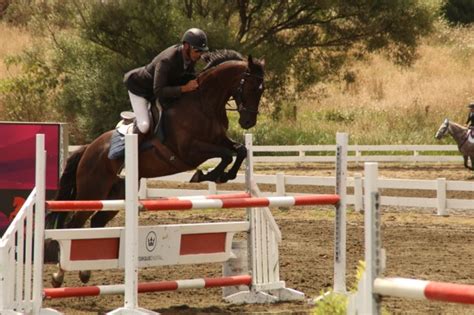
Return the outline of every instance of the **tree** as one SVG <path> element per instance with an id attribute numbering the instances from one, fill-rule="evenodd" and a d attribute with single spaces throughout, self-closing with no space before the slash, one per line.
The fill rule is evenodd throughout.
<path id="1" fill-rule="evenodd" d="M 0 0 L 0 19 L 4 15 L 7 9 L 10 4 L 11 0 Z"/>
<path id="2" fill-rule="evenodd" d="M 452 23 L 457 24 L 462 24 L 466 25 L 474 22 L 474 0 L 447 0 L 443 7 L 442 11 L 447 20 Z"/>
<path id="3" fill-rule="evenodd" d="M 284 99 L 297 96 L 318 80 L 324 80 L 337 72 L 347 59 L 348 55 L 355 52 L 359 57 L 368 52 L 380 49 L 386 50 L 396 62 L 408 64 L 413 60 L 418 38 L 430 31 L 435 14 L 423 1 L 415 0 L 374 1 L 370 0 L 304 0 L 296 1 L 248 0 L 185 0 L 178 2 L 167 0 L 126 0 L 105 2 L 81 0 L 72 0 L 66 3 L 56 0 L 69 13 L 67 21 L 50 10 L 48 14 L 38 15 L 41 27 L 51 39 L 51 48 L 56 56 L 51 66 L 63 69 L 61 84 L 62 94 L 58 95 L 57 102 L 69 117 L 79 117 L 84 129 L 90 130 L 89 138 L 96 136 L 99 132 L 111 128 L 119 112 L 129 107 L 125 89 L 121 82 L 122 74 L 135 67 L 146 64 L 163 48 L 180 41 L 181 34 L 189 27 L 199 27 L 207 31 L 211 49 L 227 48 L 267 59 L 267 99 L 278 109 Z M 108 113 L 96 123 L 92 113 Z"/>

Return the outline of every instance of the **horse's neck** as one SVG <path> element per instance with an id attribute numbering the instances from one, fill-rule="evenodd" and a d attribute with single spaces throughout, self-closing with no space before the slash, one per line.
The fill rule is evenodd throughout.
<path id="1" fill-rule="evenodd" d="M 208 74 L 200 87 L 203 99 L 210 100 L 210 102 L 206 102 L 203 106 L 206 106 L 206 111 L 215 113 L 219 115 L 225 114 L 225 106 L 231 95 L 232 91 L 236 88 L 240 81 L 241 75 L 245 70 L 245 66 L 243 62 L 234 61 L 220 66 L 221 68 L 217 69 L 212 73 Z"/>
<path id="2" fill-rule="evenodd" d="M 449 126 L 448 130 L 451 135 L 456 141 L 458 144 L 464 141 L 464 138 L 466 131 L 463 127 L 453 123 L 450 123 Z"/>

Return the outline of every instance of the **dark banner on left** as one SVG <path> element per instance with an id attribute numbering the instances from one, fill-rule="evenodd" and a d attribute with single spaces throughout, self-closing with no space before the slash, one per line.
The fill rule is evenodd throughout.
<path id="1" fill-rule="evenodd" d="M 64 160 L 67 149 L 65 138 L 64 124 L 56 123 L 32 123 L 10 122 L 0 122 L 0 225 L 0 235 L 2 235 L 34 187 L 35 185 L 35 164 L 36 134 L 45 134 L 45 149 L 47 153 L 46 164 L 46 179 L 47 199 L 53 198 L 58 186 L 62 162 Z"/>

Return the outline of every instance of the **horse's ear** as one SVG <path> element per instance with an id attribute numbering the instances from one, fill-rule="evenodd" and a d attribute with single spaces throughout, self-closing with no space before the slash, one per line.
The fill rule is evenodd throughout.
<path id="1" fill-rule="evenodd" d="M 253 65 L 253 60 L 252 55 L 249 54 L 248 59 L 248 61 L 249 65 Z"/>

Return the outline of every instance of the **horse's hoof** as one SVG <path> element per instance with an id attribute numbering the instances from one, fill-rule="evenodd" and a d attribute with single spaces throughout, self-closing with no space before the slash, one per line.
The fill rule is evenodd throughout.
<path id="1" fill-rule="evenodd" d="M 190 183 L 197 183 L 202 181 L 201 179 L 203 175 L 203 172 L 201 170 L 197 170 L 193 176 L 192 177 L 190 181 Z"/>
<path id="2" fill-rule="evenodd" d="M 79 271 L 79 277 L 82 283 L 84 283 L 84 284 L 89 282 L 91 275 L 91 271 Z"/>
<path id="3" fill-rule="evenodd" d="M 64 281 L 64 274 L 60 275 L 62 274 L 57 273 L 53 273 L 51 277 L 51 284 L 54 288 L 58 288 L 61 287 Z"/>
<path id="4" fill-rule="evenodd" d="M 229 179 L 227 175 L 226 174 L 222 174 L 219 178 L 216 179 L 215 183 L 220 184 L 227 183 Z"/>

